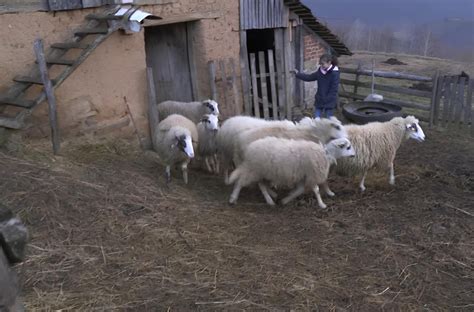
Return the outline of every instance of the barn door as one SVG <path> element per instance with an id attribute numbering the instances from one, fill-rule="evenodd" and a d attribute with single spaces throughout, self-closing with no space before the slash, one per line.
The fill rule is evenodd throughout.
<path id="1" fill-rule="evenodd" d="M 189 101 L 193 100 L 193 84 L 190 68 L 190 60 L 188 48 L 188 40 L 187 27 L 186 22 L 153 27 L 147 27 L 145 30 L 145 40 L 146 58 L 147 66 L 153 69 L 157 101 L 158 103 L 165 100 Z"/>

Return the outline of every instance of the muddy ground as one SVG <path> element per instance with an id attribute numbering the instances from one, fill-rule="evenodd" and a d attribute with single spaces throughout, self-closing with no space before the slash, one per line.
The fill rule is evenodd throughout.
<path id="1" fill-rule="evenodd" d="M 257 189 L 243 189 L 237 206 L 226 204 L 231 188 L 222 184 L 222 179 L 193 168 L 190 175 L 190 185 L 185 186 L 177 173 L 169 189 L 165 186 L 162 168 L 151 153 L 143 153 L 122 141 L 99 144 L 62 145 L 62 157 L 51 157 L 48 143 L 34 143 L 0 151 L 0 200 L 18 213 L 29 228 L 31 237 L 26 261 L 17 266 L 28 311 L 74 310 L 183 311 L 261 310 L 284 311 L 472 311 L 474 307 L 474 236 L 474 146 L 472 138 L 436 130 L 426 130 L 428 140 L 423 143 L 408 141 L 401 148 L 396 160 L 396 186 L 388 186 L 386 175 L 368 175 L 365 194 L 358 193 L 356 180 L 338 177 L 331 177 L 331 187 L 338 195 L 333 199 L 323 197 L 329 209 L 320 210 L 311 194 L 287 206 L 267 207 Z"/>

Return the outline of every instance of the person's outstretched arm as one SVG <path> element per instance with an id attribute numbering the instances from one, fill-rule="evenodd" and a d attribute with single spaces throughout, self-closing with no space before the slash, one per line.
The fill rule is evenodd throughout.
<path id="1" fill-rule="evenodd" d="M 302 73 L 295 69 L 295 77 L 304 81 L 313 81 L 317 80 L 319 75 L 318 76 L 318 71 L 312 72 L 314 73 L 308 74 Z"/>

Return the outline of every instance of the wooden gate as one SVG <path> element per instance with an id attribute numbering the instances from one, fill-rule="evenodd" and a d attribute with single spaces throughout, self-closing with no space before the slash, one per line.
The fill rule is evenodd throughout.
<path id="1" fill-rule="evenodd" d="M 474 80 L 469 80 L 469 77 L 457 76 L 439 76 L 437 84 L 437 90 L 436 99 L 433 104 L 433 123 L 436 125 L 447 128 L 453 128 L 469 130 L 474 137 L 474 117 L 472 105 L 472 94 L 474 86 Z"/>
<path id="2" fill-rule="evenodd" d="M 294 79 L 288 72 L 285 67 L 284 57 L 280 49 L 274 50 L 270 49 L 268 50 L 248 54 L 248 64 L 241 64 L 242 80 L 245 108 L 245 113 L 259 118 L 279 120 L 280 119 L 292 119 L 293 100 L 287 97 L 288 94 L 292 94 L 291 86 Z"/>

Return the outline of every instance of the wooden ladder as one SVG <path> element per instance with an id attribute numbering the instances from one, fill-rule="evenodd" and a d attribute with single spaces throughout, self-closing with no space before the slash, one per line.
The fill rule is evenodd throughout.
<path id="1" fill-rule="evenodd" d="M 55 43 L 51 45 L 46 62 L 49 70 L 52 66 L 61 66 L 61 72 L 51 79 L 54 89 L 63 83 L 82 62 L 103 42 L 113 33 L 120 28 L 121 23 L 115 21 L 125 18 L 122 16 L 115 16 L 113 11 L 108 10 L 100 14 L 90 14 L 85 17 L 86 22 L 84 27 L 74 32 L 74 36 L 72 40 L 68 42 Z M 31 87 L 43 84 L 40 75 L 39 69 L 36 64 L 28 76 L 17 76 L 13 78 L 14 83 L 6 93 L 0 95 L 0 127 L 16 129 L 22 129 L 25 125 L 25 118 L 30 115 L 34 108 L 46 99 L 46 95 L 43 88 L 31 88 Z M 67 59 L 63 56 L 72 49 L 80 49 L 79 55 L 73 59 Z M 130 15 L 136 8 L 129 9 Z"/>

